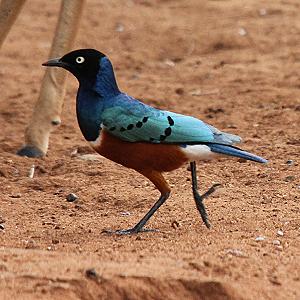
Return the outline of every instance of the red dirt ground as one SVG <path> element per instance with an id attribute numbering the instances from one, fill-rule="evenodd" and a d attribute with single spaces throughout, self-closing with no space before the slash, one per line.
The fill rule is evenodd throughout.
<path id="1" fill-rule="evenodd" d="M 299 166 L 300 82 L 300 39 L 299 0 L 268 1 L 249 0 L 207 1 L 152 1 L 148 0 L 108 1 L 91 0 L 87 3 L 75 48 L 93 47 L 109 55 L 114 64 L 119 84 L 123 90 L 151 105 L 195 116 L 223 130 L 238 134 L 244 139 L 243 148 L 270 159 L 268 166 L 226 158 L 198 164 L 200 189 L 204 191 L 214 183 L 221 183 L 224 187 L 205 201 L 213 228 L 206 229 L 199 217 L 192 198 L 190 175 L 186 168 L 165 175 L 174 191 L 168 201 L 149 222 L 149 227 L 158 228 L 160 232 L 126 236 L 111 236 L 100 233 L 105 228 L 127 228 L 135 224 L 157 199 L 158 193 L 146 179 L 134 172 L 98 156 L 87 157 L 83 155 L 91 152 L 78 129 L 74 109 L 77 81 L 69 75 L 62 125 L 52 134 L 48 155 L 43 159 L 31 159 L 19 157 L 14 154 L 22 146 L 24 129 L 30 117 L 44 70 L 40 64 L 47 59 L 60 2 L 31 0 L 26 5 L 1 50 L 0 158 L 0 223 L 6 228 L 0 231 L 0 299 L 300 299 L 300 219 L 299 214 L 300 170 Z M 80 197 L 73 203 L 66 202 L 66 195 L 72 192 Z M 33 163 L 36 167 L 34 178 L 30 180 L 28 173 Z M 86 271 L 92 268 L 97 272 L 87 276 Z M 257 237 L 264 237 L 263 241 L 256 241 Z"/>

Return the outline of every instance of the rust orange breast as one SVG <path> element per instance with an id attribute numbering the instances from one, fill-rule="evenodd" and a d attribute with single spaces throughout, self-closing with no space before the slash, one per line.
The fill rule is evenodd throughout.
<path id="1" fill-rule="evenodd" d="M 138 170 L 154 170 L 160 172 L 166 172 L 174 170 L 178 168 L 188 161 L 188 159 L 185 154 L 181 151 L 180 147 L 175 145 L 157 144 L 138 142 L 135 143 L 123 141 L 115 137 L 104 130 L 101 133 L 101 137 L 98 143 L 91 146 L 101 155 L 109 159 L 126 167 Z"/>

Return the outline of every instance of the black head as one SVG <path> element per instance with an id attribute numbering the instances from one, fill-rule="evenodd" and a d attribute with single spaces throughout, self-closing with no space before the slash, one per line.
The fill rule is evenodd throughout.
<path id="1" fill-rule="evenodd" d="M 86 80 L 91 80 L 95 79 L 98 72 L 100 68 L 100 59 L 106 56 L 104 54 L 94 49 L 80 49 L 71 52 L 67 54 L 60 58 L 52 59 L 45 63 L 43 63 L 43 66 L 52 66 L 61 67 L 67 70 L 73 74 L 79 81 Z"/>

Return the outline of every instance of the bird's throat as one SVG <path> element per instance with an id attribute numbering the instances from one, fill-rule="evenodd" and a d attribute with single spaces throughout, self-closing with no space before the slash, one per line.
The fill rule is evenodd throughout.
<path id="1" fill-rule="evenodd" d="M 78 91 L 76 105 L 77 118 L 81 131 L 83 135 L 87 141 L 95 141 L 98 137 L 100 133 L 101 129 L 101 124 L 102 120 L 101 117 L 103 109 L 103 102 L 100 96 L 92 90 L 80 87 Z"/>

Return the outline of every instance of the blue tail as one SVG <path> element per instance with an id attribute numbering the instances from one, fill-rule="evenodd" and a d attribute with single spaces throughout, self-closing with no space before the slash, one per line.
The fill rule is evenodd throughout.
<path id="1" fill-rule="evenodd" d="M 265 163 L 269 162 L 267 160 L 263 158 L 250 153 L 242 150 L 233 146 L 228 145 L 218 144 L 211 143 L 206 145 L 209 146 L 212 152 L 228 155 L 237 157 L 261 163 Z"/>

